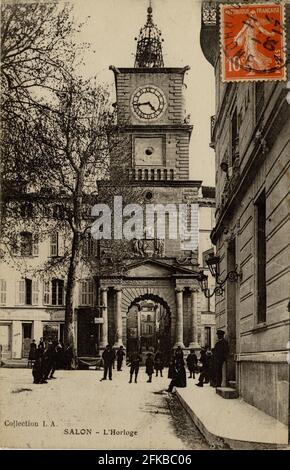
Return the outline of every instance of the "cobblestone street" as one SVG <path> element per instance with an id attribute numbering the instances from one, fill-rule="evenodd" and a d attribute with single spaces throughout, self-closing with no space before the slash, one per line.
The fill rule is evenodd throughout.
<path id="1" fill-rule="evenodd" d="M 144 449 L 205 450 L 209 447 L 180 404 L 175 397 L 161 392 L 168 387 L 168 378 L 153 378 L 152 384 L 148 384 L 144 369 L 140 370 L 137 384 L 128 384 L 128 368 L 121 372 L 114 372 L 112 381 L 100 382 L 102 371 L 56 371 L 56 379 L 42 385 L 33 385 L 31 369 L 0 369 L 1 405 L 1 426 L 3 434 L 1 438 L 2 447 L 33 448 L 69 448 L 92 449 Z M 194 386 L 191 381 L 188 386 Z"/>

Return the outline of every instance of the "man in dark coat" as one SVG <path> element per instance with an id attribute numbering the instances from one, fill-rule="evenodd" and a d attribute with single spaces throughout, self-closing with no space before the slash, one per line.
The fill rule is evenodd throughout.
<path id="1" fill-rule="evenodd" d="M 203 388 L 203 384 L 209 382 L 209 375 L 210 359 L 211 353 L 208 346 L 205 347 L 201 349 L 200 357 L 200 361 L 202 365 L 201 369 L 200 370 L 199 381 L 196 385 Z"/>
<path id="2" fill-rule="evenodd" d="M 51 372 L 53 366 L 54 354 L 54 346 L 51 340 L 49 339 L 46 343 L 46 345 L 42 356 L 43 372 L 43 377 L 45 381 L 48 379 Z"/>
<path id="3" fill-rule="evenodd" d="M 45 348 L 45 344 L 43 339 L 41 336 L 38 346 L 40 355 L 42 356 Z"/>
<path id="4" fill-rule="evenodd" d="M 36 358 L 36 352 L 37 346 L 35 341 L 34 339 L 30 345 L 30 349 L 28 359 L 28 366 L 30 366 L 32 367 L 34 362 Z"/>
<path id="5" fill-rule="evenodd" d="M 100 381 L 105 380 L 107 379 L 107 375 L 109 375 L 109 380 L 112 380 L 112 370 L 113 364 L 115 357 L 115 353 L 111 347 L 110 345 L 107 345 L 102 355 L 103 362 L 104 368 L 104 374 L 102 379 Z"/>
<path id="6" fill-rule="evenodd" d="M 153 357 L 151 353 L 148 353 L 147 356 L 145 363 L 146 370 L 145 371 L 148 376 L 149 377 L 147 382 L 150 383 L 152 382 L 152 376 L 154 372 L 154 361 Z"/>
<path id="7" fill-rule="evenodd" d="M 156 378 L 158 375 L 158 370 L 160 373 L 161 378 L 162 376 L 163 364 L 163 360 L 162 355 L 160 351 L 157 351 L 154 358 L 154 366 L 156 373 Z"/>
<path id="8" fill-rule="evenodd" d="M 58 341 L 54 341 L 53 344 L 51 352 L 51 363 L 52 361 L 50 373 L 48 379 L 55 379 L 54 374 L 58 366 L 58 352 L 59 348 Z"/>
<path id="9" fill-rule="evenodd" d="M 49 383 L 45 380 L 44 381 L 43 375 L 42 352 L 41 348 L 38 347 L 35 352 L 35 360 L 33 364 L 32 374 L 33 376 L 34 382 L 32 383 L 37 384 L 45 384 Z"/>
<path id="10" fill-rule="evenodd" d="M 227 358 L 229 353 L 229 349 L 228 342 L 224 338 L 225 332 L 222 330 L 217 330 L 217 337 L 218 339 L 213 350 L 213 360 L 214 374 L 215 378 L 214 383 L 215 387 L 221 387 L 222 381 L 222 373 L 223 365 Z"/>
<path id="11" fill-rule="evenodd" d="M 133 374 L 135 374 L 135 383 L 137 383 L 137 378 L 139 370 L 140 363 L 142 359 L 141 358 L 140 356 L 137 352 L 133 352 L 130 357 L 129 359 L 130 373 L 130 378 L 129 383 L 132 383 Z"/>
<path id="12" fill-rule="evenodd" d="M 187 356 L 186 361 L 189 372 L 190 373 L 189 378 L 195 378 L 195 372 L 197 368 L 197 364 L 198 362 L 197 357 L 193 348 L 192 350 L 191 348 L 190 352 L 191 353 Z"/>
<path id="13" fill-rule="evenodd" d="M 182 346 L 178 346 L 175 351 L 174 358 L 175 356 L 175 360 L 183 360 L 184 356 L 183 351 L 181 347 Z"/>
<path id="14" fill-rule="evenodd" d="M 123 346 L 120 346 L 116 353 L 117 361 L 117 371 L 121 371 L 122 369 L 122 365 L 125 354 Z"/>

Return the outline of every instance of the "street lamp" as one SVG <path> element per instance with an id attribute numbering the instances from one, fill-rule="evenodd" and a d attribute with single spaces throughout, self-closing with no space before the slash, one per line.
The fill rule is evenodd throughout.
<path id="1" fill-rule="evenodd" d="M 238 270 L 232 270 L 227 273 L 226 277 L 222 281 L 220 278 L 220 258 L 212 253 L 206 258 L 206 263 L 212 276 L 215 277 L 216 285 L 212 293 L 210 293 L 210 289 L 208 287 L 208 276 L 201 272 L 199 276 L 199 281 L 201 289 L 207 299 L 213 296 L 213 295 L 222 296 L 224 292 L 224 286 L 227 281 L 233 282 L 237 282 L 241 274 L 236 271 Z"/>

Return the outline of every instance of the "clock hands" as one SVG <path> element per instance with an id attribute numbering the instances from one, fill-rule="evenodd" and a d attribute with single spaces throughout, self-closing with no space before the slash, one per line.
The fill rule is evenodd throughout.
<path id="1" fill-rule="evenodd" d="M 137 104 L 138 108 L 139 106 L 148 105 L 149 105 L 151 109 L 155 112 L 156 112 L 156 108 L 152 105 L 150 101 L 146 102 L 140 103 Z"/>

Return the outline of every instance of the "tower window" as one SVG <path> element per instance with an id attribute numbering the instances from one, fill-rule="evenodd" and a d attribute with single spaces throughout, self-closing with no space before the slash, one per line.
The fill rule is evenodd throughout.
<path id="1" fill-rule="evenodd" d="M 145 195 L 145 197 L 147 200 L 151 200 L 153 197 L 153 193 L 151 191 L 147 191 Z"/>
<path id="2" fill-rule="evenodd" d="M 149 156 L 153 154 L 154 150 L 152 147 L 150 147 L 145 150 L 145 154 Z"/>

